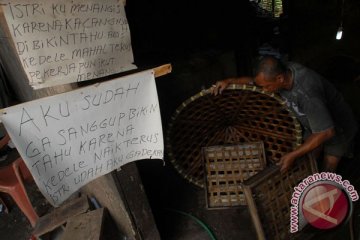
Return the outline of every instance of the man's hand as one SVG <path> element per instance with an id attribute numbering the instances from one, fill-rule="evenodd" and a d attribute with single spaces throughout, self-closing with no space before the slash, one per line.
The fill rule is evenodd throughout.
<path id="1" fill-rule="evenodd" d="M 210 88 L 212 94 L 216 96 L 216 95 L 221 94 L 224 89 L 226 89 L 229 84 L 229 81 L 225 80 L 220 81 L 216 82 L 216 84 L 211 87 L 211 90 Z"/>
<path id="2" fill-rule="evenodd" d="M 216 82 L 210 89 L 211 93 L 216 96 L 217 95 L 223 93 L 221 92 L 229 86 L 227 85 L 234 84 L 252 84 L 253 86 L 253 79 L 252 77 L 242 76 L 244 77 L 239 77 L 229 78 Z"/>
<path id="3" fill-rule="evenodd" d="M 285 173 L 286 172 L 291 168 L 294 163 L 296 158 L 294 157 L 292 153 L 288 153 L 286 154 L 281 158 L 279 163 L 277 164 L 281 167 L 280 168 L 281 173 Z"/>

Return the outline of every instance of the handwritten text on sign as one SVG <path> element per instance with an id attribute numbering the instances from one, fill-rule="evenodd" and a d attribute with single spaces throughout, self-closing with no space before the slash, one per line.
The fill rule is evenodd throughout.
<path id="1" fill-rule="evenodd" d="M 30 2 L 26 0 L 18 0 L 7 3 L 4 7 L 5 17 L 21 63 L 33 88 L 45 87 L 97 78 L 136 68 L 134 64 L 129 27 L 122 2 L 114 0 L 107 0 L 97 1 L 93 0 L 57 1 L 34 0 Z"/>
<path id="2" fill-rule="evenodd" d="M 96 178 L 118 168 L 124 164 L 135 160 L 152 158 L 163 159 L 163 138 L 161 120 L 156 88 L 152 71 L 147 71 L 93 86 L 7 108 L 1 118 L 12 139 L 32 174 L 39 188 L 42 192 L 53 205 L 58 205 L 83 185 Z"/>

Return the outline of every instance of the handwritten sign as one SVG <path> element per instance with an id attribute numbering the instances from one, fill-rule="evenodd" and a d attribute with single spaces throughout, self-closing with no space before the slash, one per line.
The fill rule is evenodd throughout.
<path id="1" fill-rule="evenodd" d="M 107 0 L 97 1 L 93 0 L 57 1 L 36 0 L 30 2 L 26 0 L 14 0 L 3 5 L 6 21 L 21 63 L 31 85 L 34 89 L 74 82 L 78 82 L 93 79 L 128 70 L 135 69 L 131 43 L 129 27 L 122 2 L 114 0 Z"/>
<path id="2" fill-rule="evenodd" d="M 47 199 L 54 205 L 58 205 L 83 185 L 96 178 L 135 160 L 152 158 L 163 159 L 163 137 L 159 106 L 153 71 L 143 72 L 96 85 L 18 105 L 5 109 L 1 118 L 10 136 L 33 176 L 39 188 Z"/>

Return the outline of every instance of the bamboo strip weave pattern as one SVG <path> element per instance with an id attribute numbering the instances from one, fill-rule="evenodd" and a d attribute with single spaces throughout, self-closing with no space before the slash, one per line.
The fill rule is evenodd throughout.
<path id="1" fill-rule="evenodd" d="M 245 196 L 242 189 L 241 184 L 245 180 L 256 174 L 265 167 L 266 163 L 263 142 L 253 142 L 236 145 L 222 146 L 213 146 L 203 148 L 203 153 L 205 173 L 207 209 L 213 209 L 225 207 L 231 207 L 243 205 L 246 205 Z"/>
<path id="2" fill-rule="evenodd" d="M 178 107 L 173 115 L 166 131 L 165 147 L 168 158 L 174 167 L 184 178 L 200 187 L 204 187 L 204 170 L 202 162 L 202 147 L 250 142 L 262 141 L 264 144 L 266 159 L 270 164 L 277 163 L 283 155 L 291 151 L 299 145 L 302 140 L 301 127 L 294 115 L 288 108 L 284 101 L 278 96 L 274 94 L 270 94 L 255 86 L 241 85 L 230 85 L 221 95 L 213 96 L 207 89 L 188 99 Z"/>
<path id="3" fill-rule="evenodd" d="M 259 239 L 274 239 L 278 240 L 299 239 L 306 239 L 305 236 L 298 236 L 301 234 L 290 234 L 290 215 L 291 197 L 295 187 L 305 178 L 317 172 L 316 162 L 310 154 L 302 159 L 298 159 L 294 166 L 285 174 L 281 174 L 277 166 L 273 166 L 266 169 L 245 181 L 242 185 L 254 225 Z"/>

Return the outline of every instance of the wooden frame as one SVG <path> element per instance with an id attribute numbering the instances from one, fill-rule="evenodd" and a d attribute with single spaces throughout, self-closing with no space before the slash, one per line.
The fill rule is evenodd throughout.
<path id="1" fill-rule="evenodd" d="M 300 233 L 296 234 L 290 234 L 290 212 L 291 198 L 294 187 L 298 185 L 303 179 L 317 172 L 317 169 L 315 160 L 311 154 L 310 154 L 302 159 L 298 159 L 294 166 L 285 174 L 281 174 L 278 166 L 273 165 L 246 181 L 242 184 L 246 199 L 254 226 L 257 234 L 257 238 L 261 240 L 266 239 L 296 239 Z M 303 235 L 300 239 L 305 239 Z"/>
<path id="2" fill-rule="evenodd" d="M 265 153 L 263 142 L 259 141 L 260 142 L 250 142 L 234 145 L 225 145 L 206 147 L 202 148 L 205 182 L 205 194 L 206 204 L 208 209 L 215 209 L 227 207 L 234 207 L 244 205 L 246 205 L 245 195 L 240 184 L 245 180 L 256 174 L 264 168 L 266 164 Z"/>

